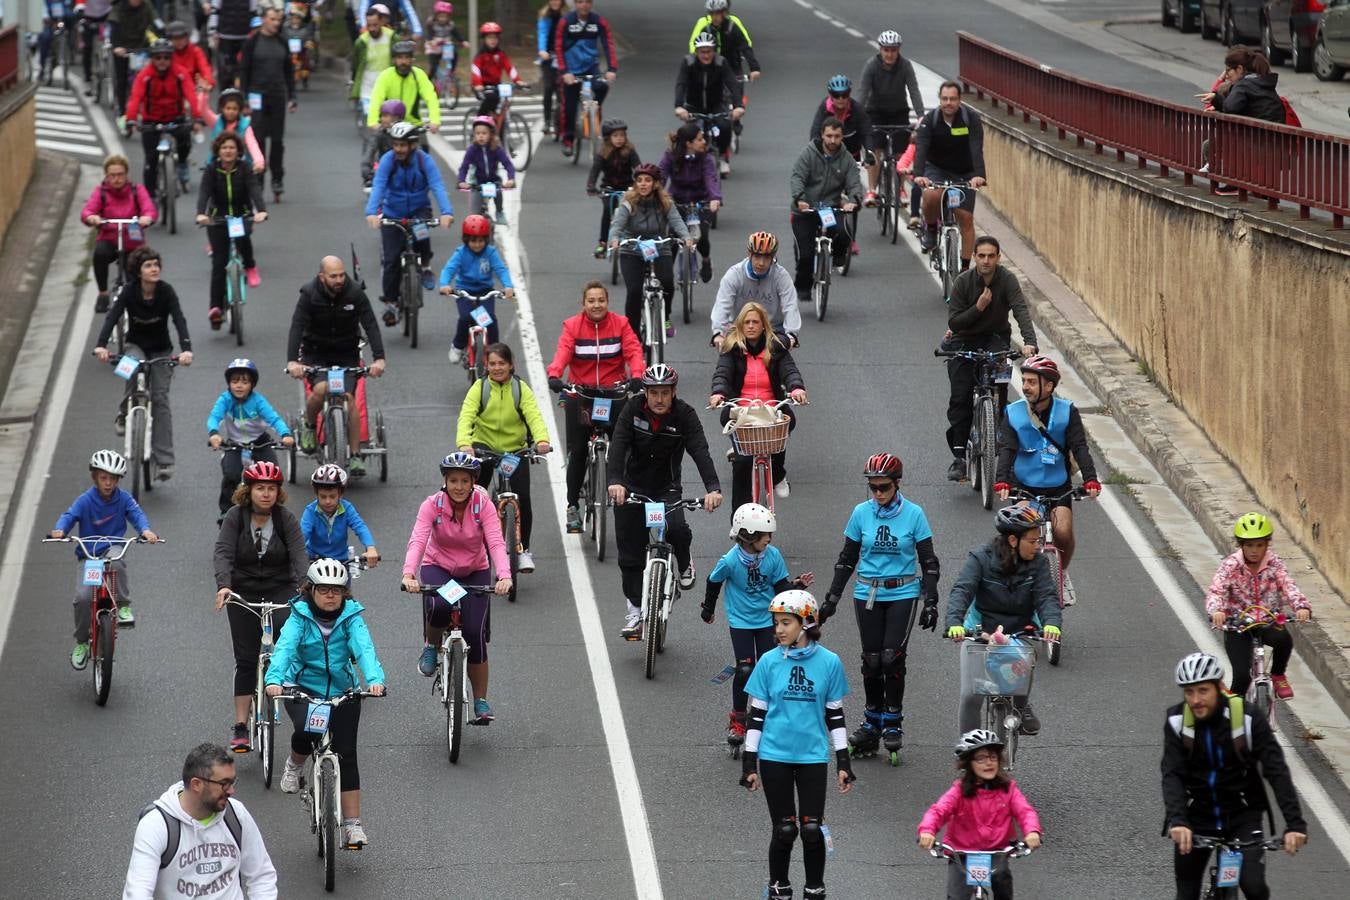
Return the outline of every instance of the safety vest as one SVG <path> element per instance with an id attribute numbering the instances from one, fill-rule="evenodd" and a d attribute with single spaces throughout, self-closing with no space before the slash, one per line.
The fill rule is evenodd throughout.
<path id="1" fill-rule="evenodd" d="M 1006 410 L 1009 424 L 1017 434 L 1018 444 L 1013 470 L 1019 484 L 1029 488 L 1051 488 L 1066 483 L 1071 478 L 1065 454 L 1068 422 L 1072 405 L 1069 401 L 1054 397 L 1050 407 L 1048 420 L 1044 422 L 1044 432 L 1031 421 L 1030 407 L 1025 399 L 1009 405 Z"/>

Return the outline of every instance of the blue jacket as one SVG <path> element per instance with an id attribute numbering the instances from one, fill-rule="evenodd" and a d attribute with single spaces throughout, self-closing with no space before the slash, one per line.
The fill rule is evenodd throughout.
<path id="1" fill-rule="evenodd" d="M 291 613 L 280 632 L 265 678 L 265 685 L 295 684 L 314 696 L 330 698 L 358 686 L 352 660 L 358 664 L 368 684 L 384 683 L 385 677 L 366 624 L 360 614 L 364 608 L 354 599 L 347 599 L 330 634 L 325 637 L 307 601 L 297 597 L 291 604 Z"/>
<path id="2" fill-rule="evenodd" d="M 345 499 L 341 499 L 331 521 L 319 510 L 317 500 L 311 502 L 302 513 L 300 524 L 310 558 L 325 557 L 346 561 L 348 557 L 347 533 L 349 529 L 357 535 L 365 548 L 376 545 L 372 534 L 353 504 Z"/>
<path id="3" fill-rule="evenodd" d="M 537 52 L 553 52 L 553 32 L 558 20 L 546 14 L 538 18 L 536 35 L 537 39 Z"/>
<path id="4" fill-rule="evenodd" d="M 430 208 L 428 192 L 433 193 L 442 215 L 453 215 L 453 209 L 440 173 L 435 163 L 425 151 L 415 149 L 407 164 L 398 164 L 393 150 L 388 151 L 380 158 L 365 212 L 366 216 L 380 214 L 389 218 L 411 218 L 420 210 Z"/>
<path id="5" fill-rule="evenodd" d="M 609 71 L 617 71 L 617 56 L 612 31 L 608 23 L 602 16 L 592 13 L 585 22 L 581 21 L 577 12 L 572 10 L 560 19 L 555 37 L 555 57 L 554 62 L 559 74 L 570 73 L 576 76 L 600 74 L 599 60 L 603 49 Z"/>
<path id="6" fill-rule="evenodd" d="M 490 244 L 486 245 L 482 253 L 476 254 L 465 244 L 461 244 L 442 269 L 439 280 L 439 286 L 454 286 L 467 292 L 479 294 L 492 290 L 494 274 L 504 288 L 513 288 L 510 272 L 495 247 Z"/>
<path id="7" fill-rule="evenodd" d="M 289 436 L 291 432 L 285 421 L 274 409 L 264 396 L 254 390 L 240 403 L 227 388 L 216 400 L 206 422 L 209 435 L 219 433 L 225 440 L 241 443 L 251 443 L 265 436 L 269 427 L 280 437 Z"/>
<path id="8" fill-rule="evenodd" d="M 1052 488 L 1070 481 L 1070 473 L 1066 456 L 1059 448 L 1067 448 L 1067 431 L 1072 405 L 1069 401 L 1055 396 L 1052 401 L 1047 419 L 1044 424 L 1050 440 L 1032 424 L 1027 401 L 1022 400 L 1009 404 L 1006 410 L 1007 423 L 1016 433 L 1018 440 L 1013 470 L 1018 482 L 1027 488 Z"/>
<path id="9" fill-rule="evenodd" d="M 104 501 L 96 485 L 92 487 L 77 497 L 66 512 L 61 515 L 52 529 L 72 534 L 72 525 L 78 525 L 78 534 L 82 536 L 121 536 L 125 534 L 126 525 L 129 521 L 138 534 L 150 529 L 150 523 L 136 501 L 128 491 L 118 488 L 109 500 Z M 101 554 L 109 545 L 101 541 L 95 548 L 95 552 Z M 77 558 L 85 558 L 85 554 L 76 547 Z"/>

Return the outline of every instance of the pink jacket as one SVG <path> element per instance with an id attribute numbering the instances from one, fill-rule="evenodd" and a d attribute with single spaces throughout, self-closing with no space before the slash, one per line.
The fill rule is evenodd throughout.
<path id="1" fill-rule="evenodd" d="M 1294 609 L 1311 609 L 1310 603 L 1293 582 L 1282 559 L 1268 550 L 1257 573 L 1253 574 L 1244 562 L 1242 551 L 1238 550 L 1224 559 L 1216 572 L 1206 595 L 1206 613 L 1222 612 L 1230 616 L 1236 616 L 1252 605 L 1262 605 L 1273 613 L 1278 612 L 1287 604 Z"/>
<path id="2" fill-rule="evenodd" d="M 144 215 L 154 219 L 158 218 L 156 207 L 145 186 L 128 181 L 121 189 L 115 189 L 101 183 L 94 189 L 79 216 L 83 223 L 93 214 L 105 219 L 128 219 Z M 99 225 L 97 240 L 117 244 L 117 226 L 108 224 Z M 123 247 L 129 251 L 142 245 L 144 240 L 132 240 L 129 234 L 124 234 Z"/>
<path id="3" fill-rule="evenodd" d="M 937 834 L 946 826 L 945 842 L 958 850 L 981 851 L 1001 849 L 1017 838 L 1012 824 L 1015 817 L 1023 835 L 1042 832 L 1038 815 L 1014 781 L 1005 789 L 978 789 L 972 798 L 963 797 L 959 778 L 925 814 L 917 829 L 918 833 Z"/>
<path id="4" fill-rule="evenodd" d="M 494 570 L 501 577 L 509 576 L 509 561 L 497 512 L 487 491 L 481 487 L 476 487 L 461 521 L 456 521 L 451 512 L 451 500 L 444 491 L 439 491 L 425 499 L 420 506 L 407 546 L 403 574 L 417 575 L 423 564 L 435 565 L 448 571 L 455 577 L 463 577 L 488 568 L 488 557 L 490 553 Z"/>

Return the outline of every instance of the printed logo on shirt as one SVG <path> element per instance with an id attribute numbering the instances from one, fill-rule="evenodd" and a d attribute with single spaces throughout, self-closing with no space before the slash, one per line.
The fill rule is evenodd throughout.
<path id="1" fill-rule="evenodd" d="M 897 552 L 899 549 L 899 541 L 892 534 L 888 525 L 882 524 L 878 526 L 876 535 L 873 546 L 873 550 L 877 552 Z"/>
<path id="2" fill-rule="evenodd" d="M 484 258 L 479 261 L 480 275 L 485 276 L 485 277 L 491 275 L 492 270 L 491 263 L 488 259 Z"/>
<path id="3" fill-rule="evenodd" d="M 758 568 L 747 570 L 747 593 L 756 593 L 764 590 L 768 584 L 767 580 Z"/>
<path id="4" fill-rule="evenodd" d="M 116 514 L 110 514 L 101 518 L 97 518 L 92 521 L 95 526 L 102 526 L 108 524 L 116 518 Z"/>
<path id="5" fill-rule="evenodd" d="M 787 691 L 783 699 L 798 701 L 815 702 L 814 682 L 806 675 L 805 668 L 800 665 L 795 665 L 789 674 Z"/>

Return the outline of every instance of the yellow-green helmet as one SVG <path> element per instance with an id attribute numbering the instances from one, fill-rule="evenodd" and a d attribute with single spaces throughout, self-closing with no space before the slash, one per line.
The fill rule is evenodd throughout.
<path id="1" fill-rule="evenodd" d="M 1250 512 L 1240 517 L 1234 527 L 1234 535 L 1237 540 L 1253 540 L 1271 537 L 1273 529 L 1268 518 L 1257 512 Z"/>

